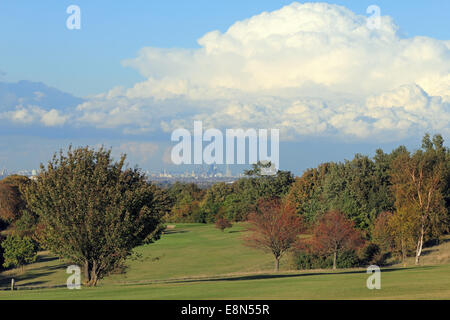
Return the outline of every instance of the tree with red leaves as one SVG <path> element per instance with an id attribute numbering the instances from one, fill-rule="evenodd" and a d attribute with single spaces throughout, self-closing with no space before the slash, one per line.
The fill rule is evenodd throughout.
<path id="1" fill-rule="evenodd" d="M 232 225 L 227 219 L 222 217 L 218 217 L 216 220 L 215 224 L 216 228 L 220 229 L 222 232 L 227 228 L 231 228 L 232 226 Z"/>
<path id="2" fill-rule="evenodd" d="M 346 218 L 343 213 L 336 211 L 329 211 L 320 220 L 318 225 L 314 229 L 313 236 L 311 240 L 313 250 L 324 255 L 333 255 L 333 268 L 335 271 L 336 267 L 337 257 L 340 252 L 359 248 L 364 242 L 360 231 L 356 230 L 354 227 L 354 223 Z"/>
<path id="3" fill-rule="evenodd" d="M 279 263 L 281 258 L 298 240 L 298 236 L 303 230 L 303 223 L 301 218 L 295 213 L 295 209 L 282 203 L 278 198 L 271 200 L 262 200 L 258 202 L 256 212 L 251 213 L 248 218 L 249 226 L 249 231 L 251 231 L 251 235 L 244 238 L 245 245 L 259 249 L 268 252 L 272 253 L 275 259 L 275 271 L 279 271 Z"/>

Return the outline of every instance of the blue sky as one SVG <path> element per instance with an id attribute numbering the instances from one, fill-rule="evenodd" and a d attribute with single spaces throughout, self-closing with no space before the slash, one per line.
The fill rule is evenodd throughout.
<path id="1" fill-rule="evenodd" d="M 58 1 L 1 0 L 0 5 L 0 36 L 2 43 L 0 70 L 7 73 L 2 80 L 15 81 L 24 79 L 44 82 L 59 89 L 81 96 L 103 92 L 117 85 L 131 86 L 142 78 L 137 72 L 121 65 L 122 60 L 134 57 L 140 48 L 147 46 L 169 48 L 173 47 L 188 48 L 198 47 L 197 40 L 208 31 L 217 30 L 224 31 L 235 22 L 265 11 L 271 11 L 293 2 L 271 0 L 221 1 L 199 0 L 157 1 L 153 0 L 113 1 L 98 0 Z M 450 39 L 450 2 L 441 0 L 417 1 L 386 1 L 348 0 L 330 2 L 346 6 L 357 14 L 366 15 L 366 10 L 369 5 L 376 4 L 381 8 L 381 13 L 392 16 L 405 33 L 410 36 L 424 35 L 440 39 Z M 82 11 L 82 29 L 78 31 L 71 31 L 65 28 L 66 8 L 72 4 L 78 4 Z"/>
<path id="2" fill-rule="evenodd" d="M 171 129 L 181 126 L 189 128 L 194 120 L 202 120 L 207 125 L 223 129 L 232 127 L 281 129 L 281 167 L 298 173 L 323 161 L 349 159 L 356 153 L 373 154 L 378 146 L 388 151 L 402 143 L 413 149 L 418 146 L 424 132 L 441 133 L 448 139 L 450 112 L 450 2 L 441 0 L 421 1 L 332 1 L 330 6 L 269 0 L 187 1 L 105 1 L 101 0 L 55 1 L 1 0 L 0 8 L 0 166 L 11 170 L 35 168 L 55 151 L 72 143 L 76 145 L 107 145 L 120 152 L 127 152 L 132 162 L 150 169 L 166 168 Z M 73 3 L 81 8 L 81 30 L 68 30 L 66 8 Z M 381 7 L 381 29 L 368 30 L 365 23 L 369 5 Z"/>

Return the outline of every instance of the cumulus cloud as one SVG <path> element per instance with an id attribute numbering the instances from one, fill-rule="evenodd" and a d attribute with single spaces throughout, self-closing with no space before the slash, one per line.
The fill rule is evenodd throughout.
<path id="1" fill-rule="evenodd" d="M 26 109 L 22 107 L 18 107 L 16 111 L 12 111 L 3 113 L 2 115 L 7 118 L 11 119 L 13 122 L 26 124 L 31 123 L 35 120 L 35 115 L 37 110 L 40 110 L 37 108 L 32 108 Z"/>
<path id="2" fill-rule="evenodd" d="M 104 128 L 119 128 L 126 134 L 144 134 L 155 130 L 170 131 L 179 126 L 191 128 L 194 119 L 204 121 L 205 127 L 229 128 L 244 127 L 281 129 L 280 139 L 290 140 L 305 136 L 338 136 L 344 138 L 393 140 L 416 135 L 428 130 L 449 134 L 450 100 L 450 42 L 424 37 L 405 38 L 398 34 L 399 28 L 389 16 L 382 17 L 379 30 L 367 28 L 367 16 L 357 15 L 345 7 L 322 3 L 294 3 L 275 11 L 263 13 L 235 23 L 226 32 L 210 31 L 198 40 L 199 49 L 166 49 L 150 47 L 142 48 L 134 59 L 128 59 L 122 63 L 139 71 L 147 79 L 128 89 L 119 87 L 94 97 L 78 106 L 73 115 L 73 123 Z M 28 121 L 26 115 L 18 113 L 17 117 Z"/>
<path id="3" fill-rule="evenodd" d="M 235 92 L 272 93 L 291 91 L 294 95 L 301 87 L 317 85 L 335 92 L 360 96 L 392 89 L 414 81 L 432 95 L 449 90 L 449 43 L 425 37 L 402 39 L 397 34 L 397 27 L 390 17 L 382 17 L 380 30 L 372 30 L 367 27 L 367 17 L 356 15 L 348 9 L 335 5 L 316 3 L 299 4 L 294 3 L 279 10 L 269 13 L 264 13 L 234 24 L 223 34 L 218 31 L 209 32 L 197 41 L 202 48 L 196 50 L 143 48 L 137 58 L 125 61 L 124 65 L 134 67 L 149 80 L 138 84 L 126 93 L 131 97 L 153 97 L 162 99 L 175 96 L 186 95 L 193 99 L 216 98 L 219 93 L 224 97 L 234 96 Z M 436 87 L 436 79 L 441 87 Z"/>
<path id="4" fill-rule="evenodd" d="M 16 109 L 17 110 L 4 112 L 0 114 L 0 118 L 5 118 L 10 120 L 16 123 L 25 124 L 29 124 L 39 122 L 48 127 L 60 126 L 64 125 L 70 115 L 61 115 L 59 111 L 55 109 L 47 110 L 41 108 L 37 106 L 17 106 Z"/>
<path id="5" fill-rule="evenodd" d="M 59 111 L 54 109 L 50 109 L 52 110 L 43 113 L 40 120 L 45 126 L 50 126 L 48 127 L 55 126 L 59 126 L 63 125 L 66 121 L 68 117 L 67 115 L 60 115 Z"/>

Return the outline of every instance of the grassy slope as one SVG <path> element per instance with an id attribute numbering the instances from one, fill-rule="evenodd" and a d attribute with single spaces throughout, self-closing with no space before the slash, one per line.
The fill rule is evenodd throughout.
<path id="1" fill-rule="evenodd" d="M 137 248 L 141 258 L 127 260 L 127 273 L 113 275 L 105 279 L 98 288 L 77 290 L 60 289 L 5 291 L 0 291 L 0 299 L 152 299 L 250 299 L 254 298 L 281 299 L 374 299 L 381 298 L 416 299 L 450 299 L 450 264 L 405 269 L 401 268 L 383 269 L 382 274 L 382 290 L 372 291 L 366 288 L 367 275 L 364 270 L 346 270 L 335 272 L 321 271 L 289 272 L 286 261 L 282 266 L 282 271 L 278 275 L 271 274 L 272 262 L 271 256 L 242 246 L 243 226 L 235 226 L 229 231 L 222 233 L 212 226 L 198 225 L 177 225 L 176 229 L 167 234 L 157 243 Z M 64 263 L 43 253 L 38 263 L 28 266 L 26 272 L 20 276 L 3 273 L 0 285 L 5 287 L 13 275 L 19 285 L 47 285 L 64 284 L 67 277 Z M 435 248 L 423 258 L 435 263 L 447 255 Z M 168 279 L 204 277 L 206 279 L 172 281 Z M 166 283 L 151 283 L 152 281 L 164 279 Z"/>

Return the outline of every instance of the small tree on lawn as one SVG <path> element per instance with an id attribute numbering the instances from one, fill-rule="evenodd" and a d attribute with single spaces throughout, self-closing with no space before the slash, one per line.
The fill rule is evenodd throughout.
<path id="1" fill-rule="evenodd" d="M 227 219 L 222 217 L 218 217 L 216 220 L 215 226 L 223 232 L 227 228 L 231 228 L 232 226 L 232 225 Z"/>
<path id="2" fill-rule="evenodd" d="M 268 252 L 272 253 L 275 259 L 275 271 L 279 271 L 279 262 L 283 255 L 298 241 L 298 237 L 303 229 L 302 219 L 296 214 L 294 209 L 281 203 L 279 199 L 263 200 L 258 203 L 256 212 L 251 213 L 248 218 L 250 235 L 244 239 L 246 245 L 252 247 Z"/>
<path id="3" fill-rule="evenodd" d="M 312 249 L 317 252 L 326 255 L 333 255 L 333 269 L 336 269 L 337 256 L 340 252 L 348 250 L 356 249 L 364 243 L 360 232 L 354 228 L 354 223 L 351 221 L 345 218 L 344 214 L 338 211 L 330 211 L 321 218 L 318 225 L 315 227 L 312 239 Z"/>
<path id="4" fill-rule="evenodd" d="M 3 266 L 7 268 L 12 266 L 15 267 L 19 267 L 23 270 L 23 266 L 27 264 L 33 263 L 36 259 L 37 254 L 35 245 L 32 240 L 28 237 L 24 237 L 22 238 L 16 235 L 12 235 L 7 237 L 1 244 L 4 250 L 3 256 L 4 260 Z"/>

